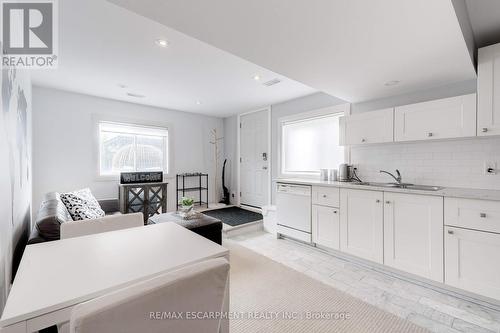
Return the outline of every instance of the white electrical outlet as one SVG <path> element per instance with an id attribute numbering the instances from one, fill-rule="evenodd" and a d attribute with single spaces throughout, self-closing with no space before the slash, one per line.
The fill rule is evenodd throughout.
<path id="1" fill-rule="evenodd" d="M 486 175 L 496 175 L 498 171 L 497 168 L 497 163 L 494 161 L 485 161 L 484 164 L 484 168 L 483 168 L 485 176 Z"/>

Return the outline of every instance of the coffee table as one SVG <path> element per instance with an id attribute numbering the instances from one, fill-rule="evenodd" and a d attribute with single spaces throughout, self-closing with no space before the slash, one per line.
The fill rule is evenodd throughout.
<path id="1" fill-rule="evenodd" d="M 149 218 L 148 224 L 157 224 L 169 222 L 173 222 L 186 228 L 220 245 L 222 244 L 222 229 L 223 225 L 220 220 L 206 215 L 201 213 L 197 216 L 189 219 L 185 219 L 179 216 L 176 212 L 167 213 L 155 215 Z"/>

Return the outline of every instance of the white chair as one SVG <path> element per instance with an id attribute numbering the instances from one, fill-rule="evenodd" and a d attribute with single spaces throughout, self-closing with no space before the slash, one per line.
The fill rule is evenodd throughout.
<path id="1" fill-rule="evenodd" d="M 60 224 L 60 238 L 63 239 L 76 237 L 99 233 L 118 230 L 135 227 L 144 226 L 143 213 L 133 213 L 131 214 L 127 214 L 111 215 L 96 219 L 83 220 L 79 221 L 71 221 Z"/>
<path id="2" fill-rule="evenodd" d="M 225 298 L 228 287 L 229 269 L 229 262 L 221 257 L 196 264 L 141 282 L 120 290 L 78 305 L 72 310 L 70 322 L 65 328 L 69 327 L 69 333 L 135 333 L 139 332 L 158 333 L 172 332 L 179 333 L 215 333 L 220 331 L 221 318 L 201 319 L 193 315 L 215 314 L 222 313 L 225 305 Z M 173 319 L 172 315 L 184 317 Z"/>

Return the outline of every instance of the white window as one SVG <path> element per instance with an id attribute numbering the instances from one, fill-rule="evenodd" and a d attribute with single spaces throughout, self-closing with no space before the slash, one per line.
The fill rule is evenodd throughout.
<path id="1" fill-rule="evenodd" d="M 121 172 L 146 171 L 162 171 L 168 174 L 168 129 L 166 128 L 108 122 L 99 122 L 99 172 L 101 176 L 117 175 Z"/>
<path id="2" fill-rule="evenodd" d="M 339 145 L 339 118 L 344 115 L 341 113 L 330 114 L 281 122 L 281 175 L 318 175 L 320 169 L 337 169 L 339 165 L 345 162 L 344 147 Z"/>

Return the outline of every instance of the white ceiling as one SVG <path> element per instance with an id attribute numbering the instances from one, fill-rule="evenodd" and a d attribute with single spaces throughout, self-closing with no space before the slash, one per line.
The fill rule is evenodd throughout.
<path id="1" fill-rule="evenodd" d="M 213 0 L 209 1 L 191 0 L 109 0 L 193 37 L 322 91 L 351 102 L 358 102 L 411 92 L 475 78 L 475 70 L 469 55 L 451 0 L 325 0 L 303 1 L 277 0 Z M 388 87 L 383 83 L 394 80 L 402 81 L 399 85 Z"/>
<path id="2" fill-rule="evenodd" d="M 314 89 L 272 72 L 172 29 L 103 0 L 59 0 L 59 16 L 60 52 L 58 69 L 33 71 L 32 78 L 35 85 L 55 88 L 108 98 L 167 108 L 218 116 L 225 116 L 253 109 L 313 93 Z M 282 79 L 282 83 L 266 88 L 261 83 L 276 77 Z M 167 48 L 160 48 L 153 42 L 158 38 L 166 38 L 170 44 Z M 127 92 L 145 95 L 144 99 L 127 96 Z M 253 79 L 254 74 L 260 75 L 262 79 L 258 82 Z M 128 88 L 119 88 L 119 84 L 126 85 Z"/>
<path id="3" fill-rule="evenodd" d="M 469 13 L 469 17 L 475 40 L 478 47 L 481 47 L 500 42 L 500 0 L 466 0 L 467 8 Z"/>

